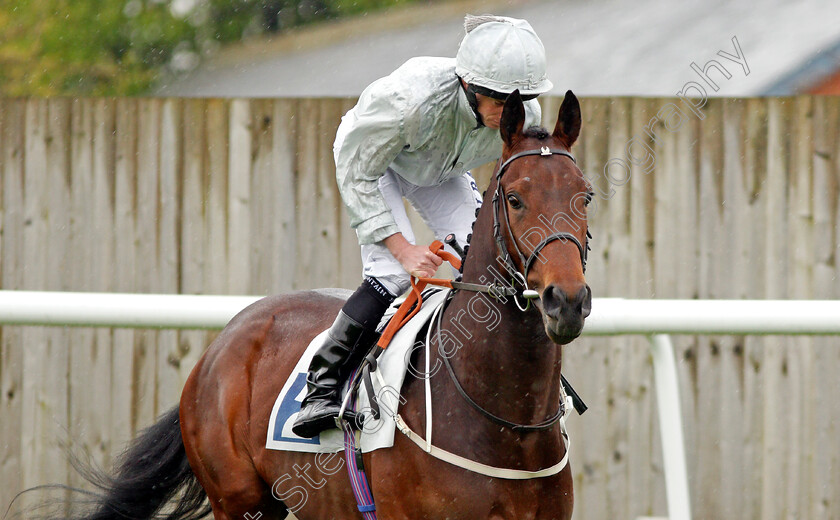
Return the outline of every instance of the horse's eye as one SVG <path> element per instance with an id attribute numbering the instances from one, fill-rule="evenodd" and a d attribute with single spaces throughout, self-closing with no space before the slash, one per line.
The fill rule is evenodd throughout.
<path id="1" fill-rule="evenodd" d="M 594 195 L 594 192 L 590 191 L 586 194 L 584 202 L 585 206 L 588 206 L 590 203 Z"/>
<path id="2" fill-rule="evenodd" d="M 508 194 L 507 197 L 508 202 L 511 208 L 516 210 L 522 208 L 523 205 L 521 201 L 516 195 L 512 194 Z"/>

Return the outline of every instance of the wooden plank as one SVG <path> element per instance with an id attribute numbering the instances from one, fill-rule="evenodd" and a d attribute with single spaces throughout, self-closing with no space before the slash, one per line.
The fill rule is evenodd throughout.
<path id="1" fill-rule="evenodd" d="M 206 250 L 204 212 L 205 208 L 204 197 L 206 192 L 208 179 L 205 173 L 205 154 L 207 143 L 205 108 L 205 103 L 199 100 L 186 100 L 184 107 L 182 127 L 183 137 L 183 167 L 182 172 L 181 211 L 180 266 L 181 292 L 185 294 L 199 294 L 203 291 Z"/>
<path id="2" fill-rule="evenodd" d="M 89 245 L 92 251 L 91 277 L 86 285 L 92 291 L 110 292 L 114 290 L 115 260 L 114 176 L 115 170 L 115 104 L 113 100 L 97 99 L 92 101 L 93 135 L 93 179 L 91 208 L 93 237 Z M 114 387 L 112 370 L 115 351 L 112 329 L 98 328 L 94 330 L 94 358 L 90 361 L 94 364 L 95 398 L 89 401 L 92 419 L 90 424 L 95 424 L 95 431 L 92 436 L 92 450 L 103 467 L 110 467 L 111 455 L 126 438 L 116 439 L 111 438 L 113 420 L 112 416 L 117 409 L 125 406 L 124 402 L 114 402 L 110 389 Z"/>
<path id="3" fill-rule="evenodd" d="M 714 267 L 714 290 L 717 298 L 747 298 L 746 281 L 750 276 L 748 270 L 750 225 L 747 210 L 750 195 L 744 182 L 742 159 L 744 149 L 749 144 L 744 142 L 743 127 L 744 104 L 739 100 L 724 100 L 722 110 L 721 132 L 722 136 L 721 208 L 722 216 L 720 232 L 715 238 L 720 247 Z M 737 337 L 719 337 L 720 376 L 718 436 L 719 442 L 719 462 L 718 467 L 719 511 L 723 518 L 742 518 L 744 514 L 743 490 L 739 487 L 752 466 L 746 462 L 743 448 L 744 434 L 743 422 L 745 402 L 743 387 L 743 373 L 745 369 L 743 357 L 743 338 Z"/>
<path id="4" fill-rule="evenodd" d="M 209 294 L 228 294 L 227 228 L 228 184 L 228 105 L 224 100 L 207 100 L 206 116 L 207 134 L 205 170 L 206 180 L 205 218 L 206 242 L 205 250 L 206 262 L 204 288 Z"/>
<path id="5" fill-rule="evenodd" d="M 291 253 L 290 246 L 297 245 L 298 217 L 296 197 L 298 177 L 297 172 L 296 135 L 297 121 L 300 117 L 298 110 L 298 102 L 290 99 L 278 99 L 273 102 L 272 123 L 272 161 L 275 172 L 275 187 L 272 191 L 274 197 L 275 209 L 273 222 L 275 237 L 272 251 L 274 259 L 272 277 L 274 292 L 290 292 L 295 286 L 294 276 L 297 271 L 298 255 Z"/>
<path id="6" fill-rule="evenodd" d="M 654 172 L 644 165 L 636 165 L 636 170 L 641 170 L 641 175 L 637 172 L 630 182 L 631 212 L 631 233 L 634 237 L 632 242 L 634 249 L 632 270 L 635 281 L 634 296 L 642 298 L 655 296 L 654 275 L 654 239 L 655 213 L 651 210 L 655 200 Z M 647 386 L 639 389 L 641 394 L 647 393 L 647 400 L 643 413 L 647 415 L 646 420 L 640 423 L 640 428 L 646 428 L 649 439 L 645 456 L 649 482 L 646 488 L 648 508 L 644 513 L 653 514 L 667 511 L 667 504 L 665 498 L 664 465 L 655 392 L 652 361 L 648 354 L 649 340 L 638 338 L 640 352 L 636 357 L 643 372 L 640 384 Z M 648 100 L 640 104 L 638 124 L 634 127 L 637 135 L 643 135 L 655 112 L 657 120 L 662 119 L 659 115 L 664 105 L 660 100 Z M 661 120 L 654 136 L 671 130 Z M 656 157 L 658 136 L 650 145 Z"/>
<path id="7" fill-rule="evenodd" d="M 0 195 L 0 204 L 2 208 L 2 228 L 0 252 L 0 285 L 4 289 L 23 289 L 25 260 L 23 252 L 25 211 L 24 206 L 24 111 L 25 105 L 22 100 L 0 99 Z M 10 504 L 13 497 L 25 487 L 22 477 L 24 464 L 22 435 L 24 366 L 23 329 L 19 327 L 1 327 L 0 332 L 0 418 L 0 440 L 0 475 L 3 475 L 0 488 L 0 504 Z"/>
<path id="8" fill-rule="evenodd" d="M 721 458 L 719 437 L 709 432 L 718 432 L 720 428 L 719 408 L 723 405 L 720 375 L 721 337 L 696 337 L 696 357 L 697 369 L 690 387 L 695 389 L 692 419 L 687 425 L 693 434 L 689 442 L 693 452 L 691 468 L 697 482 L 694 487 L 698 492 L 691 498 L 704 506 L 704 514 L 714 518 L 721 518 L 722 507 L 716 485 L 720 477 Z M 697 256 L 693 263 L 697 274 L 699 298 L 712 298 L 718 290 L 718 259 L 728 253 L 721 246 L 719 238 L 724 232 L 722 225 L 722 207 L 725 202 L 722 197 L 719 181 L 722 177 L 723 148 L 721 127 L 722 119 L 722 104 L 717 100 L 712 100 L 704 107 L 705 118 L 700 125 L 697 147 L 703 147 L 704 153 L 700 154 L 696 190 L 697 204 L 700 217 L 697 222 L 697 233 L 694 245 L 684 241 L 679 247 L 693 246 L 697 248 Z M 689 272 L 692 265 L 683 263 L 683 269 Z M 689 191 L 685 186 L 682 191 Z"/>
<path id="9" fill-rule="evenodd" d="M 309 289 L 320 286 L 317 276 L 316 266 L 318 253 L 315 246 L 318 242 L 314 239 L 319 231 L 320 216 L 317 212 L 317 206 L 313 202 L 317 200 L 318 192 L 317 180 L 318 156 L 318 127 L 320 104 L 312 99 L 301 99 L 298 106 L 298 113 L 307 115 L 296 119 L 297 127 L 296 133 L 298 154 L 297 159 L 298 165 L 296 191 L 298 225 L 296 237 L 296 248 L 298 259 L 293 289 Z"/>
<path id="10" fill-rule="evenodd" d="M 813 231 L 813 194 L 812 183 L 813 137 L 811 120 L 812 106 L 810 97 L 800 97 L 792 101 L 786 126 L 788 141 L 787 145 L 789 178 L 788 187 L 789 212 L 786 216 L 789 224 L 788 261 L 790 268 L 787 291 L 787 298 L 804 299 L 813 298 L 812 284 L 814 240 Z M 803 518 L 813 518 L 809 491 L 812 487 L 811 479 L 813 459 L 809 454 L 818 453 L 822 448 L 814 444 L 814 416 L 818 412 L 809 396 L 814 395 L 814 362 L 813 337 L 788 338 L 785 345 L 785 367 L 789 382 L 787 398 L 802 404 L 796 408 L 791 418 L 788 443 L 801 448 L 796 450 L 788 450 L 789 480 L 787 491 L 788 516 Z"/>
<path id="11" fill-rule="evenodd" d="M 277 274 L 275 270 L 278 262 L 276 227 L 276 213 L 282 210 L 276 207 L 277 194 L 282 188 L 276 185 L 275 177 L 277 173 L 273 164 L 273 100 L 252 100 L 250 109 L 251 121 L 249 125 L 252 129 L 253 152 L 251 180 L 251 190 L 255 195 L 251 200 L 250 225 L 252 238 L 251 242 L 250 269 L 252 294 L 267 294 L 271 293 L 272 280 Z"/>
<path id="12" fill-rule="evenodd" d="M 72 126 L 71 115 L 74 111 L 69 100 L 59 99 L 45 100 L 45 108 L 47 112 L 47 123 L 44 129 L 45 133 L 46 172 L 47 182 L 45 194 L 47 205 L 44 209 L 48 223 L 49 243 L 45 245 L 47 252 L 47 274 L 44 282 L 49 290 L 68 290 L 74 285 L 73 263 L 71 258 L 64 258 L 72 246 L 71 235 L 75 224 L 72 212 L 72 177 L 74 165 L 74 144 L 86 137 L 77 138 L 76 133 L 83 133 L 87 130 Z M 78 162 L 81 168 L 90 165 L 84 161 L 90 159 L 89 152 L 86 157 L 81 158 Z"/>
<path id="13" fill-rule="evenodd" d="M 675 155 L 672 161 L 676 169 L 668 171 L 674 178 L 672 182 L 674 205 L 670 232 L 672 242 L 663 249 L 670 249 L 671 260 L 671 273 L 675 278 L 675 286 L 670 289 L 657 284 L 657 297 L 664 297 L 663 290 L 672 297 L 689 299 L 698 297 L 698 244 L 697 231 L 699 227 L 699 161 L 698 144 L 703 126 L 707 124 L 711 132 L 716 131 L 715 124 L 686 115 L 687 119 L 674 134 L 675 140 L 672 150 Z M 683 336 L 674 339 L 675 355 L 683 358 L 684 362 L 678 364 L 680 393 L 684 424 L 690 426 L 684 433 L 686 444 L 693 447 L 702 433 L 693 427 L 691 410 L 697 409 L 699 399 L 704 398 L 693 391 L 699 385 L 698 374 L 699 353 L 708 348 L 701 338 Z M 690 474 L 696 467 L 692 462 L 698 459 L 689 456 L 688 467 Z M 668 215 L 658 214 L 656 218 L 670 219 Z M 658 258 L 658 263 L 664 259 Z"/>
<path id="14" fill-rule="evenodd" d="M 833 141 L 833 171 L 834 187 L 833 191 L 834 225 L 833 241 L 834 251 L 840 250 L 840 219 L 838 219 L 838 211 L 840 211 L 840 147 L 840 102 L 834 96 L 830 101 L 832 109 L 831 114 L 828 120 L 831 126 L 829 133 Z M 840 489 L 840 449 L 836 448 L 829 456 L 832 463 L 833 472 L 829 481 L 815 480 L 815 482 L 827 482 L 829 490 Z M 840 297 L 840 264 L 835 255 L 833 284 L 834 298 Z M 831 406 L 826 410 L 835 417 L 840 417 L 840 400 L 834 399 Z M 829 366 L 834 369 L 835 375 L 840 369 L 840 351 L 832 349 L 835 356 L 833 362 Z M 830 516 L 840 516 L 840 501 L 835 493 Z M 831 394 L 819 394 L 826 396 L 840 394 L 837 390 L 839 380 L 835 377 L 829 379 L 835 382 L 835 392 Z"/>
<path id="15" fill-rule="evenodd" d="M 748 294 L 758 299 L 764 296 L 764 208 L 760 190 L 766 170 L 767 152 L 767 106 L 765 100 L 749 99 L 744 109 L 744 140 L 748 145 L 743 152 L 744 186 L 750 198 L 744 212 L 749 232 L 749 256 L 746 263 L 750 268 L 750 275 L 746 278 Z M 744 338 L 744 399 L 745 403 L 743 424 L 744 428 L 744 463 L 746 468 L 760 468 L 763 458 L 762 447 L 764 416 L 763 396 L 765 372 L 763 338 L 749 336 Z M 745 518 L 761 518 L 762 504 L 762 471 L 746 471 L 743 483 L 743 513 Z"/>
<path id="16" fill-rule="evenodd" d="M 677 140 L 679 133 L 664 133 L 656 144 L 657 167 L 654 179 L 654 204 L 651 209 L 654 213 L 654 266 L 655 270 L 654 293 L 656 297 L 675 297 L 679 277 L 674 248 L 678 243 L 677 230 L 675 229 L 678 200 L 674 197 L 677 189 L 678 165 Z M 688 123 L 684 123 L 679 132 L 685 132 Z"/>
<path id="17" fill-rule="evenodd" d="M 186 100 L 184 104 L 182 124 L 183 140 L 183 164 L 181 200 L 180 255 L 179 267 L 181 284 L 180 292 L 184 294 L 201 294 L 205 292 L 205 271 L 207 266 L 205 208 L 205 195 L 208 181 L 205 175 L 206 123 L 205 110 L 206 102 L 199 100 Z M 200 331 L 181 331 L 179 335 L 178 350 L 178 387 L 182 388 L 208 343 L 207 333 Z"/>
<path id="18" fill-rule="evenodd" d="M 250 286 L 251 230 L 251 181 L 250 177 L 252 166 L 251 157 L 252 145 L 250 105 L 246 99 L 234 99 L 230 103 L 229 123 L 230 127 L 229 134 L 230 142 L 228 176 L 228 220 L 227 224 L 228 294 L 249 294 L 253 290 Z"/>
<path id="19" fill-rule="evenodd" d="M 626 170 L 608 166 L 608 161 L 624 160 L 628 144 L 632 138 L 630 126 L 630 100 L 624 98 L 611 100 L 608 118 L 609 131 L 606 148 L 606 158 L 600 164 L 603 174 L 611 180 L 611 188 L 615 193 L 605 205 L 607 209 L 604 215 L 607 226 L 605 232 L 609 250 L 607 261 L 607 281 L 610 293 L 619 296 L 629 296 L 632 290 L 629 229 L 630 217 L 629 190 L 625 183 Z M 607 515 L 612 518 L 627 517 L 630 494 L 628 455 L 630 450 L 628 435 L 628 430 L 632 406 L 633 384 L 625 368 L 632 358 L 632 351 L 627 338 L 608 339 L 607 378 L 607 444 L 605 452 Z"/>
<path id="20" fill-rule="evenodd" d="M 837 282 L 840 270 L 837 260 L 837 253 L 840 242 L 838 219 L 838 202 L 840 178 L 840 154 L 837 147 L 840 143 L 840 104 L 836 98 L 818 96 L 813 99 L 814 112 L 813 121 L 814 128 L 813 193 L 814 236 L 819 238 L 815 241 L 813 252 L 814 256 L 813 297 L 819 299 L 836 299 L 840 293 Z M 811 513 L 813 518 L 831 518 L 840 516 L 840 499 L 836 491 L 840 486 L 840 452 L 835 441 L 840 435 L 840 425 L 836 418 L 840 416 L 840 400 L 836 399 L 840 392 L 840 378 L 835 377 L 840 367 L 840 353 L 836 338 L 815 338 L 814 342 L 813 405 L 820 412 L 814 416 L 813 444 L 818 448 L 814 450 L 811 494 Z"/>
<path id="21" fill-rule="evenodd" d="M 609 395 L 608 399 L 607 438 L 608 445 L 606 452 L 608 516 L 612 518 L 628 518 L 628 505 L 630 500 L 629 461 L 629 424 L 633 406 L 631 399 L 633 383 L 626 369 L 632 358 L 632 350 L 629 346 L 628 338 L 609 339 L 609 351 L 607 380 Z M 609 200 L 607 237 L 609 245 L 607 280 L 611 294 L 628 297 L 632 291 L 629 226 L 630 220 L 630 191 L 624 182 L 625 172 L 620 168 L 610 168 L 610 177 L 619 181 L 612 184 L 616 194 Z M 608 117 L 609 131 L 607 142 L 607 160 L 623 160 L 632 135 L 630 124 L 631 107 L 629 99 L 616 99 L 611 103 Z"/>
<path id="22" fill-rule="evenodd" d="M 93 267 L 93 243 L 97 241 L 93 211 L 96 202 L 93 198 L 93 127 L 92 100 L 76 99 L 66 106 L 54 107 L 69 131 L 58 128 L 51 144 L 56 145 L 56 170 L 52 185 L 60 178 L 67 185 L 68 197 L 61 210 L 70 224 L 65 233 L 54 233 L 58 247 L 52 253 L 68 260 L 61 270 L 68 279 L 63 289 L 91 290 L 91 283 L 95 275 Z M 101 384 L 109 388 L 110 380 L 96 380 L 99 372 L 95 367 L 104 365 L 106 374 L 110 368 L 109 352 L 100 358 L 94 338 L 94 330 L 89 328 L 75 328 L 66 332 L 69 360 L 69 376 L 70 430 L 76 447 L 82 453 L 91 453 L 97 463 L 103 462 L 102 441 L 107 435 L 108 412 L 111 404 L 105 393 L 96 387 Z M 74 474 L 71 479 L 71 485 L 82 485 L 83 479 Z M 69 159 L 61 157 L 69 153 Z M 57 117 L 51 113 L 51 120 Z"/>
<path id="23" fill-rule="evenodd" d="M 768 520 L 786 518 L 788 511 L 786 486 L 795 484 L 784 478 L 790 469 L 787 454 L 791 414 L 796 414 L 795 410 L 777 405 L 786 399 L 787 382 L 783 340 L 777 337 L 769 337 L 764 342 L 764 392 L 762 405 L 764 410 L 762 457 L 762 501 L 761 518 Z M 788 223 L 786 218 L 789 202 L 786 196 L 788 179 L 785 161 L 785 99 L 768 99 L 767 169 L 761 195 L 765 207 L 764 221 L 766 270 L 765 275 L 765 297 L 769 299 L 785 298 L 788 272 L 787 260 L 787 247 Z"/>
<path id="24" fill-rule="evenodd" d="M 158 133 L 160 137 L 159 146 L 159 202 L 157 256 L 157 291 L 164 293 L 179 293 L 180 203 L 180 184 L 179 177 L 182 171 L 181 132 L 181 101 L 174 99 L 166 99 L 161 103 Z M 156 417 L 178 402 L 181 389 L 179 367 L 180 356 L 177 330 L 162 330 L 157 333 L 155 412 Z"/>
<path id="25" fill-rule="evenodd" d="M 159 256 L 160 238 L 158 221 L 160 214 L 160 134 L 161 100 L 148 99 L 138 105 L 137 139 L 136 230 L 137 256 L 135 290 L 145 293 L 153 293 L 161 290 Z M 135 382 L 133 404 L 135 431 L 152 423 L 158 412 L 157 405 L 158 331 L 144 330 L 135 333 L 134 356 L 134 378 Z"/>
<path id="26" fill-rule="evenodd" d="M 698 144 L 702 126 L 709 123 L 686 113 L 681 116 L 674 132 L 670 134 L 663 148 L 665 170 L 670 178 L 664 190 L 656 189 L 657 204 L 664 210 L 655 212 L 660 235 L 655 240 L 657 247 L 655 264 L 658 273 L 660 266 L 665 267 L 667 277 L 656 281 L 656 297 L 695 298 L 698 290 L 698 243 L 699 213 L 698 188 L 700 181 Z M 684 424 L 689 426 L 684 433 L 686 445 L 693 448 L 701 433 L 694 428 L 694 415 L 690 412 L 696 409 L 700 396 L 694 391 L 698 384 L 698 359 L 705 346 L 700 338 L 683 336 L 674 338 L 675 355 L 678 360 L 678 378 Z M 691 475 L 695 469 L 696 458 L 692 456 L 693 449 L 687 453 L 688 470 Z M 660 195 L 671 199 L 667 206 L 661 206 Z M 697 482 L 690 482 L 695 486 L 690 490 L 697 496 Z M 714 121 L 709 126 L 709 131 L 714 132 Z"/>
<path id="27" fill-rule="evenodd" d="M 838 203 L 837 199 L 839 179 L 837 173 L 838 154 L 833 147 L 836 139 L 840 138 L 835 121 L 832 117 L 838 117 L 838 104 L 832 98 L 814 97 L 814 128 L 813 195 L 814 227 L 814 236 L 821 238 L 814 243 L 814 282 L 815 298 L 828 298 L 834 293 L 835 255 L 838 226 Z"/>
<path id="28" fill-rule="evenodd" d="M 114 216 L 115 164 L 115 115 L 116 105 L 114 100 L 97 99 L 92 101 L 93 107 L 92 117 L 93 121 L 92 150 L 93 160 L 92 169 L 93 181 L 91 194 L 93 198 L 91 223 L 93 240 L 90 245 L 92 253 L 91 263 L 92 273 L 88 286 L 91 291 L 111 291 L 114 283 L 114 249 L 113 245 L 115 238 Z M 97 339 L 104 340 L 104 336 Z"/>
<path id="29" fill-rule="evenodd" d="M 317 256 L 315 271 L 317 277 L 316 286 L 336 287 L 339 285 L 341 264 L 338 252 L 341 200 L 336 180 L 335 165 L 332 148 L 341 114 L 342 105 L 339 99 L 323 99 L 321 103 L 318 120 L 317 169 L 317 197 L 316 201 L 319 223 L 316 236 L 314 237 Z"/>
<path id="30" fill-rule="evenodd" d="M 649 174 L 652 182 L 651 195 L 647 208 L 651 222 L 648 226 L 652 251 L 651 267 L 652 273 L 652 284 L 648 285 L 648 295 L 659 298 L 674 297 L 676 293 L 679 275 L 676 250 L 681 246 L 675 230 L 679 212 L 679 177 L 692 174 L 679 169 L 679 154 L 678 149 L 680 136 L 687 132 L 688 120 L 680 120 L 665 128 L 656 126 L 649 129 L 656 137 L 652 147 L 656 158 L 654 170 Z M 684 383 L 693 379 L 691 367 L 694 361 L 695 345 L 685 338 L 672 338 L 679 371 L 680 388 L 683 399 L 683 411 L 691 411 L 694 406 L 684 406 L 687 396 L 693 402 L 693 392 L 686 393 Z M 656 427 L 652 449 L 662 451 L 662 444 L 657 416 Z M 669 99 L 656 99 L 657 113 L 668 107 Z M 687 450 L 687 462 L 690 473 L 692 468 L 692 451 Z M 692 446 L 692 430 L 688 428 L 686 438 L 687 446 Z M 671 123 L 671 118 L 658 117 Z M 664 494 L 664 488 L 660 488 L 660 494 Z"/>
<path id="31" fill-rule="evenodd" d="M 4 269 L 5 247 L 2 239 L 6 226 L 5 212 L 7 210 L 4 197 L 5 189 L 5 184 L 2 179 L 4 179 L 6 174 L 6 169 L 5 162 L 13 160 L 7 154 L 5 143 L 14 138 L 9 127 L 15 123 L 11 118 L 11 108 L 12 102 L 0 97 L 0 175 L 0 207 L 0 288 L 2 284 Z M 2 327 L 0 327 L 0 344 L 2 341 Z"/>
<path id="32" fill-rule="evenodd" d="M 113 218 L 114 238 L 114 262 L 117 267 L 113 272 L 112 286 L 116 292 L 136 292 L 135 281 L 138 261 L 136 225 L 138 148 L 138 100 L 125 98 L 116 101 L 115 110 L 114 202 Z M 110 439 L 114 443 L 130 438 L 135 429 L 134 350 L 136 331 L 129 329 L 115 329 L 113 335 L 111 394 L 114 405 L 111 411 Z"/>
<path id="33" fill-rule="evenodd" d="M 5 173 L 5 150 L 3 144 L 6 140 L 5 129 L 10 123 L 7 112 L 9 103 L 4 99 L 0 97 L 0 172 Z M 5 209 L 4 198 L 4 183 L 0 181 L 0 288 L 2 284 L 4 264 L 3 260 L 4 256 L 4 246 L 2 238 L 2 233 L 5 228 L 5 222 L 4 213 Z M 0 327 L 0 343 L 2 340 L 2 327 Z"/>
<path id="34" fill-rule="evenodd" d="M 623 338 L 629 355 L 625 369 L 631 376 L 628 381 L 628 394 L 631 412 L 628 418 L 627 480 L 629 484 L 627 511 L 624 517 L 633 518 L 656 511 L 655 496 L 660 495 L 664 485 L 661 470 L 661 458 L 656 462 L 660 444 L 653 444 L 654 432 L 658 431 L 658 421 L 654 415 L 655 397 L 652 366 L 647 338 Z M 652 194 L 652 170 L 655 166 L 655 157 L 652 165 L 640 160 L 630 161 L 631 175 L 628 183 L 618 189 L 628 192 L 628 251 L 629 261 L 626 279 L 628 297 L 650 297 L 653 277 L 650 252 L 651 236 L 650 214 L 647 210 Z M 656 113 L 658 106 L 655 100 L 632 99 L 630 128 L 633 133 L 631 139 L 637 142 L 632 152 L 634 158 L 649 158 L 655 142 L 642 131 Z"/>

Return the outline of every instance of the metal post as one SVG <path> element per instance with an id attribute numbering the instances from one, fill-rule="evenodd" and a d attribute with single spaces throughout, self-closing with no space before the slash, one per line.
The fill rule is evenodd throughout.
<path id="1" fill-rule="evenodd" d="M 671 337 L 663 333 L 649 336 L 652 352 L 657 399 L 659 410 L 659 421 L 664 463 L 666 492 L 669 516 L 669 520 L 691 520 L 691 513 L 684 439 L 677 370 Z"/>

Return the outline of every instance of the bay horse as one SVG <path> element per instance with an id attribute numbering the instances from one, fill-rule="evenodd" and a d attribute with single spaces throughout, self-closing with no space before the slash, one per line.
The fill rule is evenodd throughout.
<path id="1" fill-rule="evenodd" d="M 591 293 L 584 276 L 587 237 L 586 208 L 591 189 L 570 153 L 581 129 L 580 103 L 571 91 L 566 92 L 553 133 L 541 128 L 524 129 L 525 109 L 518 91 L 508 97 L 499 126 L 504 152 L 488 189 L 494 200 L 479 210 L 463 266 L 463 282 L 479 284 L 503 280 L 519 294 L 512 298 L 458 289 L 442 312 L 437 339 L 446 343 L 431 349 L 430 366 L 450 365 L 453 377 L 442 370 L 431 377 L 434 443 L 440 448 L 488 466 L 531 471 L 551 467 L 567 455 L 557 409 L 561 400 L 561 347 L 579 336 L 591 306 Z M 122 467 L 104 484 L 99 511 L 85 518 L 165 518 L 179 520 L 199 518 L 211 509 L 215 520 L 285 519 L 291 508 L 298 519 L 360 518 L 341 454 L 311 454 L 267 450 L 266 434 L 273 403 L 300 356 L 313 337 L 329 327 L 345 300 L 324 291 L 308 291 L 264 298 L 237 314 L 209 347 L 188 378 L 179 404 L 135 440 L 122 459 Z M 570 519 L 573 505 L 572 475 L 568 465 L 554 475 L 520 481 L 484 476 L 435 459 L 397 431 L 393 448 L 366 453 L 363 458 L 380 519 Z M 399 413 L 411 429 L 425 431 L 424 379 L 406 376 Z M 414 366 L 425 365 L 423 351 Z"/>

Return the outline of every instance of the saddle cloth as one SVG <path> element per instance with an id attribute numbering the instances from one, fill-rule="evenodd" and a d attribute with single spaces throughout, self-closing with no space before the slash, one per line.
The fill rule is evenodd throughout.
<path id="1" fill-rule="evenodd" d="M 370 402 L 364 385 L 360 385 L 355 410 L 365 412 L 366 419 L 360 438 L 360 447 L 364 453 L 393 446 L 396 426 L 392 416 L 397 412 L 401 397 L 399 393 L 408 370 L 419 332 L 431 318 L 435 310 L 445 302 L 449 289 L 436 289 L 430 294 L 424 293 L 423 305 L 416 315 L 396 333 L 390 344 L 378 358 L 377 373 L 372 375 L 373 390 L 381 409 L 380 418 L 376 421 L 368 411 Z M 267 432 L 266 448 L 275 450 L 317 453 L 339 452 L 344 449 L 343 432 L 337 428 L 323 432 L 317 437 L 310 439 L 298 437 L 291 430 L 306 392 L 306 379 L 308 368 L 317 348 L 322 344 L 326 329 L 312 340 L 293 370 L 274 403 Z M 400 301 L 396 301 L 389 311 L 392 316 Z"/>

